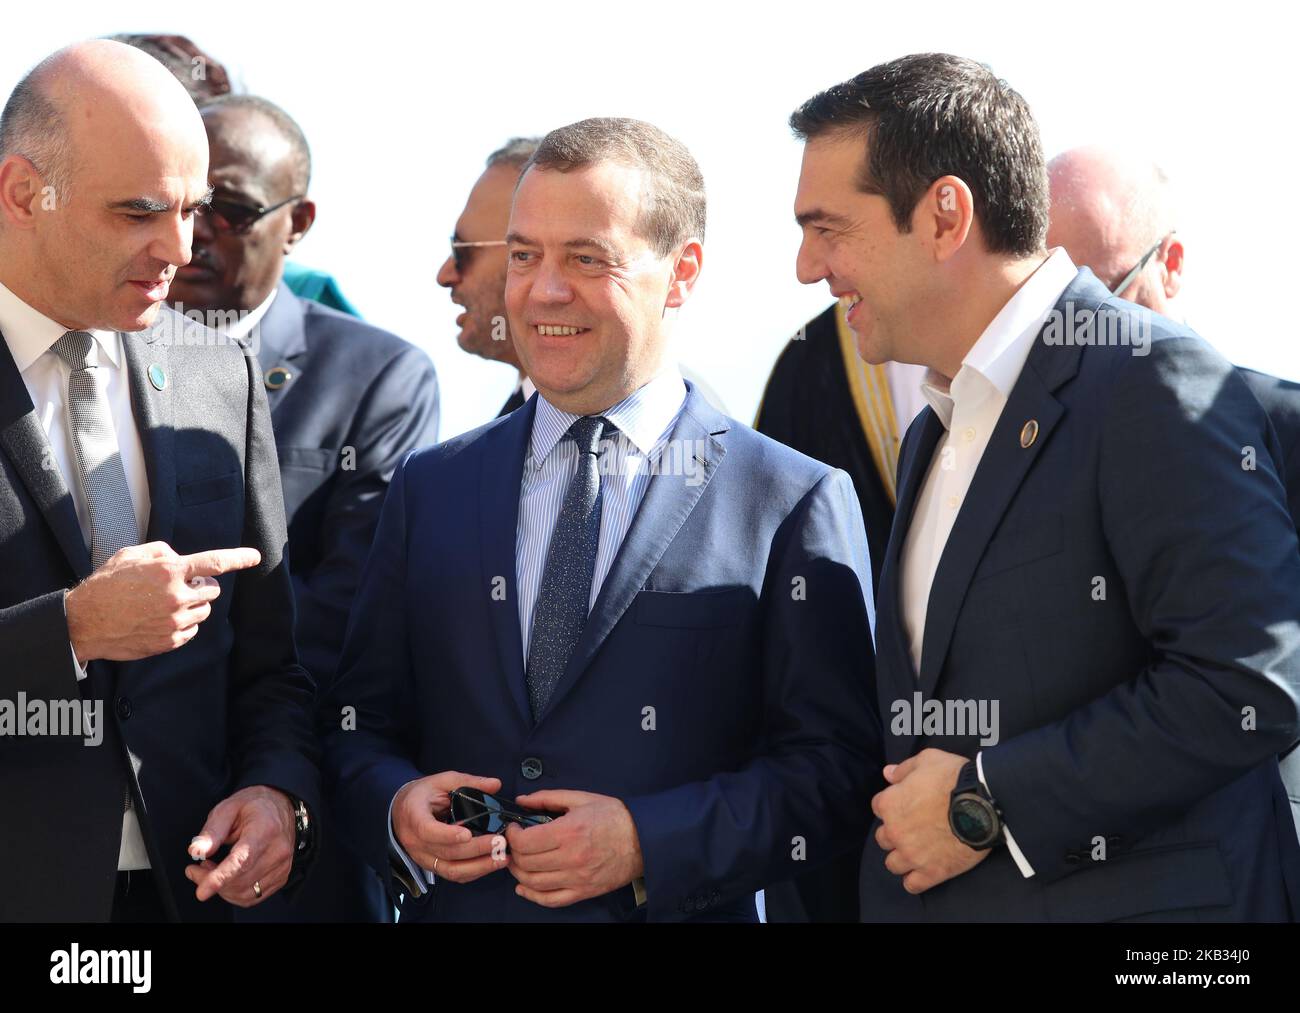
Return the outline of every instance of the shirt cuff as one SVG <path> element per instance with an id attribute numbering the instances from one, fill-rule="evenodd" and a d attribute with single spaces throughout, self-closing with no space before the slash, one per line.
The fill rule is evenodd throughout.
<path id="1" fill-rule="evenodd" d="M 77 681 L 79 682 L 87 678 L 88 674 L 86 666 L 81 665 L 78 660 L 75 651 L 70 642 L 69 646 L 72 659 L 74 666 Z"/>
<path id="2" fill-rule="evenodd" d="M 392 813 L 392 806 L 401 788 L 390 803 L 388 818 L 388 833 L 390 845 L 390 857 L 395 865 L 394 874 L 411 893 L 414 897 L 420 897 L 427 893 L 427 888 L 435 883 L 434 875 L 417 864 L 397 841 L 393 830 Z M 400 874 L 403 867 L 408 875 Z"/>
<path id="3" fill-rule="evenodd" d="M 1034 870 L 1016 843 L 1010 829 L 1004 822 L 1003 831 L 1005 842 L 1011 855 L 1023 877 L 1028 878 L 1035 876 Z M 991 796 L 996 799 L 996 795 L 992 791 L 985 779 L 982 767 L 982 752 L 977 754 L 976 759 L 977 773 L 980 783 Z"/>

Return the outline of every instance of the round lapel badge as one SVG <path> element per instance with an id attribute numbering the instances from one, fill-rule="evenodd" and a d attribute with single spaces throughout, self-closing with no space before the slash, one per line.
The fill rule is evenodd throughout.
<path id="1" fill-rule="evenodd" d="M 1029 448 L 1036 440 L 1039 430 L 1039 425 L 1036 420 L 1032 419 L 1025 423 L 1021 431 L 1020 438 L 1020 443 L 1023 448 Z"/>
<path id="2" fill-rule="evenodd" d="M 156 390 L 161 391 L 165 388 L 167 381 L 166 373 L 161 365 L 157 364 L 151 364 L 148 368 L 148 376 L 152 385 Z"/>
<path id="3" fill-rule="evenodd" d="M 277 390 L 285 386 L 292 377 L 290 370 L 284 366 L 274 366 L 266 371 L 264 378 L 265 386 L 271 390 Z"/>

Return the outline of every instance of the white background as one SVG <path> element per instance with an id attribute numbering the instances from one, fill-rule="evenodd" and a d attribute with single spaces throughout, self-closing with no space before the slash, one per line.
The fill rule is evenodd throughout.
<path id="1" fill-rule="evenodd" d="M 703 169 L 710 195 L 704 276 L 677 329 L 677 356 L 709 380 L 740 420 L 751 421 L 770 367 L 789 334 L 829 302 L 824 285 L 802 288 L 793 276 L 798 237 L 791 210 L 801 150 L 785 124 L 792 109 L 815 92 L 889 58 L 917 51 L 950 51 L 986 62 L 1027 98 L 1041 126 L 1047 155 L 1090 141 L 1126 144 L 1161 161 L 1183 194 L 1178 230 L 1187 247 L 1185 311 L 1192 325 L 1236 362 L 1300 380 L 1300 330 L 1283 304 L 1295 297 L 1289 254 L 1294 202 L 1296 15 L 1273 6 L 1109 3 L 1088 5 L 799 3 L 571 4 L 496 0 L 478 5 L 239 1 L 200 6 L 68 0 L 9 13 L 0 41 L 0 88 L 6 93 L 31 64 L 69 41 L 126 30 L 185 33 L 227 66 L 238 84 L 283 105 L 302 125 L 313 148 L 318 222 L 295 256 L 332 273 L 366 318 L 424 347 L 434 359 L 442 384 L 444 438 L 493 416 L 513 385 L 512 370 L 462 354 L 454 342 L 456 310 L 433 281 L 449 234 L 487 154 L 512 135 L 534 134 L 591 115 L 627 115 L 649 120 L 686 142 Z"/>

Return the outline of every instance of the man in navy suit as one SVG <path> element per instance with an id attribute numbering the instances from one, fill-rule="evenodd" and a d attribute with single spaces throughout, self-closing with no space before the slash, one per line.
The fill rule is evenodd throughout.
<path id="1" fill-rule="evenodd" d="M 349 612 L 391 475 L 408 451 L 435 442 L 438 419 L 438 388 L 433 366 L 422 351 L 397 336 L 293 294 L 282 280 L 285 258 L 312 226 L 317 208 L 307 197 L 311 154 L 299 127 L 282 109 L 259 97 L 240 95 L 221 98 L 201 110 L 209 141 L 213 206 L 196 220 L 191 262 L 179 270 L 171 294 L 177 309 L 201 311 L 256 353 L 271 412 L 288 523 L 290 570 L 297 609 L 295 633 L 301 662 L 323 688 L 334 678 Z M 391 920 L 381 885 L 360 860 L 338 850 L 335 834 L 324 837 L 313 874 L 293 898 L 273 900 L 239 916 L 241 920 L 346 921 Z"/>
<path id="2" fill-rule="evenodd" d="M 539 392 L 513 414 L 407 459 L 394 477 L 351 621 L 339 677 L 323 704 L 331 780 L 342 822 L 378 873 L 404 882 L 403 918 L 444 921 L 756 920 L 754 891 L 860 844 L 880 764 L 880 732 L 874 708 L 870 567 L 859 507 L 848 477 L 755 433 L 713 409 L 670 365 L 667 331 L 699 278 L 705 215 L 703 180 L 687 149 L 660 130 L 635 120 L 595 118 L 555 130 L 544 139 L 519 180 L 509 225 L 506 305 L 518 355 Z M 497 838 L 439 821 L 459 787 L 483 789 L 556 818 Z"/>
<path id="3" fill-rule="evenodd" d="M 1185 259 L 1184 241 L 1175 233 L 1176 213 L 1167 175 L 1155 164 L 1103 148 L 1087 147 L 1064 152 L 1048 162 L 1051 208 L 1047 244 L 1063 246 L 1078 265 L 1088 267 L 1115 294 L 1170 318 L 1182 321 L 1180 296 Z M 1240 374 L 1266 412 L 1277 434 L 1283 456 L 1275 461 L 1286 488 L 1291 518 L 1300 531 L 1300 383 L 1238 366 Z M 1296 825 L 1300 831 L 1300 743 L 1293 743 L 1278 761 Z"/>
<path id="4" fill-rule="evenodd" d="M 1037 127 L 1023 99 L 984 67 L 966 59 L 930 54 L 903 58 L 868 71 L 805 102 L 790 122 L 806 143 L 795 213 L 804 230 L 797 273 L 856 303 L 847 318 L 867 362 L 895 359 L 927 365 L 926 407 L 909 429 L 901 450 L 898 507 L 879 590 L 878 680 L 890 785 L 876 795 L 862 871 L 862 915 L 872 920 L 1286 920 L 1295 915 L 1297 846 L 1275 755 L 1297 736 L 1297 678 L 1300 674 L 1300 554 L 1276 466 L 1279 447 L 1265 414 L 1236 370 L 1186 327 L 1116 299 L 1062 250 L 1046 251 L 1047 180 Z"/>

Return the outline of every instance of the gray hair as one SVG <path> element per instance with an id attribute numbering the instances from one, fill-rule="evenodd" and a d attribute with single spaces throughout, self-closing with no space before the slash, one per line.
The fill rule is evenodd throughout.
<path id="1" fill-rule="evenodd" d="M 486 161 L 486 168 L 492 168 L 499 165 L 513 167 L 521 171 L 524 166 L 532 157 L 540 146 L 541 139 L 533 137 L 514 137 L 509 140 L 501 147 L 489 155 Z"/>
<path id="2" fill-rule="evenodd" d="M 689 238 L 704 239 L 706 219 L 705 183 L 696 161 L 683 144 L 649 123 L 629 118 L 589 118 L 549 132 L 524 167 L 565 172 L 604 162 L 612 162 L 645 171 L 649 177 L 638 230 L 660 258 L 667 255 Z"/>
<path id="3" fill-rule="evenodd" d="M 13 89 L 0 116 L 0 160 L 15 154 L 26 158 L 54 190 L 59 203 L 65 203 L 69 195 L 73 152 L 66 119 L 58 106 L 41 88 L 40 79 L 49 57 L 27 73 Z"/>

